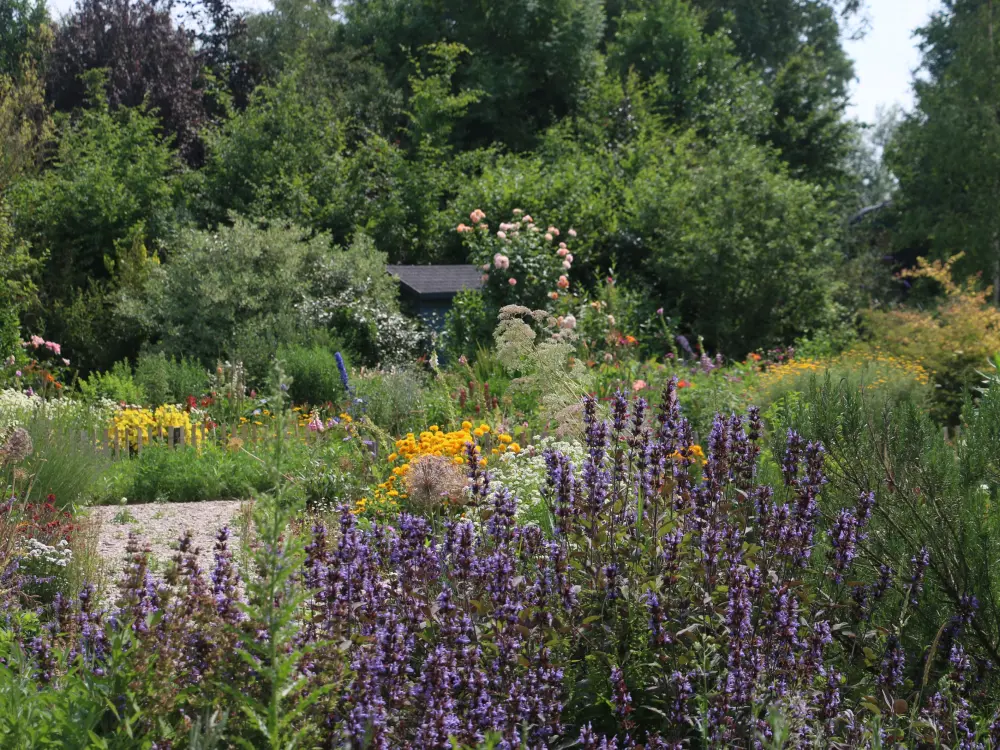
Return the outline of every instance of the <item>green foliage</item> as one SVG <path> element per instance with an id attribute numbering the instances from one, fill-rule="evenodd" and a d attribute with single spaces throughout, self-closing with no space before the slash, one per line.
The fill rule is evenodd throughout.
<path id="1" fill-rule="evenodd" d="M 423 378 L 411 370 L 399 370 L 387 372 L 372 373 L 353 380 L 353 386 L 365 417 L 378 427 L 395 436 L 403 435 L 428 423 L 423 410 L 423 400 L 426 384 Z"/>
<path id="2" fill-rule="evenodd" d="M 889 151 L 888 164 L 899 180 L 897 249 L 906 250 L 915 247 L 927 248 L 930 259 L 944 260 L 961 251 L 966 254 L 956 270 L 962 277 L 980 272 L 994 283 L 994 304 L 1000 297 L 1000 244 L 1000 217 L 994 207 L 1000 202 L 1000 184 L 995 176 L 1000 172 L 1000 124 L 994 114 L 1000 102 L 1000 35 L 994 35 L 993 28 L 1000 23 L 1000 8 L 985 2 L 952 2 L 921 31 L 924 69 L 927 75 L 914 80 L 917 102 L 916 110 L 902 121 Z"/>
<path id="3" fill-rule="evenodd" d="M 458 91 L 482 91 L 485 96 L 471 107 L 454 130 L 453 143 L 463 148 L 488 145 L 499 140 L 516 149 L 530 146 L 541 129 L 573 109 L 596 65 L 596 50 L 603 24 L 602 6 L 595 0 L 506 0 L 501 6 L 471 5 L 460 0 L 434 1 L 371 0 L 345 3 L 346 37 L 357 47 L 371 47 L 377 60 L 385 66 L 391 83 L 401 88 L 409 76 L 410 57 L 438 42 L 457 43 L 470 50 L 470 59 L 457 70 L 455 82 Z"/>
<path id="4" fill-rule="evenodd" d="M 207 138 L 207 162 L 199 176 L 206 200 L 202 208 L 212 222 L 224 220 L 231 211 L 250 217 L 289 221 L 320 231 L 330 231 L 337 242 L 346 242 L 358 227 L 370 226 L 373 218 L 394 214 L 392 193 L 382 186 L 393 166 L 393 155 L 386 142 L 371 132 L 349 151 L 344 124 L 339 120 L 332 102 L 323 94 L 305 85 L 301 66 L 288 71 L 275 84 L 257 88 L 247 108 L 226 122 L 219 132 Z"/>
<path id="5" fill-rule="evenodd" d="M 154 405 L 183 403 L 188 396 L 200 397 L 206 391 L 208 384 L 208 373 L 201 363 L 186 357 L 168 357 L 161 352 L 155 353 L 147 353 L 140 354 L 136 365 L 134 379 L 146 396 L 147 403 Z"/>
<path id="6" fill-rule="evenodd" d="M 232 450 L 209 443 L 196 448 L 192 446 L 172 447 L 160 444 L 151 444 L 143 449 L 142 454 L 126 461 L 116 462 L 102 489 L 98 501 L 115 504 L 123 497 L 134 503 L 161 501 L 172 502 L 191 502 L 205 500 L 253 498 L 273 489 L 273 479 L 261 459 L 241 450 Z"/>
<path id="7" fill-rule="evenodd" d="M 20 180 L 10 190 L 10 202 L 18 234 L 30 242 L 35 252 L 47 256 L 42 281 L 46 299 L 45 319 L 48 334 L 70 349 L 82 367 L 108 366 L 129 352 L 130 336 L 115 325 L 108 296 L 122 286 L 140 282 L 147 269 L 149 252 L 155 254 L 174 227 L 173 175 L 178 166 L 175 154 L 158 136 L 159 124 L 155 116 L 137 109 L 122 109 L 112 114 L 105 106 L 95 106 L 61 127 L 57 152 L 50 167 L 39 175 Z"/>
<path id="8" fill-rule="evenodd" d="M 95 371 L 85 378 L 81 378 L 77 384 L 82 396 L 87 400 L 92 402 L 102 399 L 133 405 L 145 404 L 151 398 L 156 405 L 168 402 L 155 400 L 136 379 L 128 362 L 123 360 L 115 363 L 111 369 L 105 372 Z"/>
<path id="9" fill-rule="evenodd" d="M 957 445 L 947 444 L 940 429 L 917 404 L 904 399 L 894 403 L 885 396 L 856 388 L 829 377 L 813 380 L 793 409 L 787 410 L 773 426 L 773 455 L 782 456 L 781 440 L 786 428 L 795 428 L 808 440 L 821 440 L 827 452 L 826 468 L 830 481 L 823 494 L 827 509 L 852 505 L 861 492 L 873 491 L 877 498 L 866 549 L 874 577 L 880 559 L 887 560 L 898 574 L 907 576 L 914 551 L 926 546 L 930 553 L 932 579 L 913 624 L 924 643 L 931 643 L 965 594 L 977 597 L 981 607 L 973 637 L 986 654 L 997 654 L 1000 647 L 1000 613 L 996 606 L 999 582 L 995 566 L 987 562 L 1000 553 L 995 496 L 997 492 L 994 460 L 986 455 L 995 441 L 998 397 L 995 391 L 985 395 L 980 410 L 967 409 L 967 438 Z"/>
<path id="10" fill-rule="evenodd" d="M 464 290 L 455 295 L 445 318 L 445 328 L 442 340 L 443 347 L 449 358 L 456 360 L 463 356 L 470 360 L 474 358 L 479 348 L 490 341 L 494 321 L 483 297 L 478 291 Z"/>
<path id="11" fill-rule="evenodd" d="M 169 356 L 190 356 L 209 366 L 235 349 L 240 339 L 258 330 L 275 331 L 279 340 L 294 332 L 296 306 L 305 301 L 310 269 L 321 259 L 332 254 L 327 237 L 308 238 L 307 233 L 297 228 L 274 225 L 263 228 L 238 218 L 232 227 L 221 227 L 212 233 L 187 230 L 181 233 L 171 255 L 170 261 L 152 272 L 144 288 L 134 296 L 125 298 L 120 306 L 121 315 L 136 321 L 150 333 L 158 348 Z M 274 352 L 276 345 L 265 351 Z"/>
<path id="12" fill-rule="evenodd" d="M 18 78 L 23 72 L 25 63 L 37 62 L 44 52 L 51 33 L 48 28 L 50 20 L 47 7 L 43 0 L 3 0 L 0 4 L 0 77 L 7 76 Z"/>
<path id="13" fill-rule="evenodd" d="M 675 144 L 675 151 L 683 156 L 665 155 L 642 171 L 636 179 L 636 222 L 646 241 L 645 279 L 650 296 L 682 321 L 685 327 L 703 335 L 710 348 L 734 355 L 776 345 L 835 322 L 838 314 L 833 303 L 836 279 L 826 192 L 789 177 L 768 152 L 739 138 L 729 138 L 707 153 L 687 138 Z M 697 169 L 687 169 L 686 160 L 696 160 Z"/>
<path id="14" fill-rule="evenodd" d="M 343 400 L 346 395 L 340 380 L 337 365 L 333 351 L 323 346 L 305 346 L 292 344 L 283 346 L 277 350 L 277 359 L 283 363 L 284 370 L 290 378 L 289 395 L 293 402 L 297 404 L 322 405 L 329 402 L 337 403 Z"/>
<path id="15" fill-rule="evenodd" d="M 96 449 L 85 437 L 78 421 L 70 414 L 63 415 L 40 412 L 25 421 L 23 425 L 30 435 L 33 443 L 33 452 L 24 462 L 23 467 L 29 478 L 30 490 L 21 497 L 30 502 L 43 502 L 48 495 L 54 495 L 59 507 L 83 506 L 90 499 L 108 465 L 108 458 Z"/>

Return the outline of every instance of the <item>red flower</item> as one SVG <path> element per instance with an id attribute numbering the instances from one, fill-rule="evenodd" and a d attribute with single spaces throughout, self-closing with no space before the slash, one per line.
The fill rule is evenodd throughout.
<path id="1" fill-rule="evenodd" d="M 682 388 L 691 387 L 692 384 L 688 381 L 682 379 L 678 381 L 677 386 L 678 388 Z"/>

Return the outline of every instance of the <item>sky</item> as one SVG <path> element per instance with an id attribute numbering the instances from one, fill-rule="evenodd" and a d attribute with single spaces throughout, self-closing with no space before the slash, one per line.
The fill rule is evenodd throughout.
<path id="1" fill-rule="evenodd" d="M 866 122 L 873 122 L 879 105 L 890 106 L 897 103 L 908 109 L 912 107 L 913 101 L 911 82 L 913 73 L 919 65 L 920 57 L 913 31 L 924 24 L 931 14 L 940 8 L 940 0 L 867 0 L 867 33 L 858 41 L 847 41 L 845 46 L 855 65 L 856 80 L 852 89 L 850 115 Z"/>
<path id="2" fill-rule="evenodd" d="M 867 32 L 860 40 L 846 42 L 847 51 L 854 60 L 857 79 L 854 83 L 849 114 L 865 122 L 873 122 L 879 105 L 888 106 L 897 103 L 908 109 L 912 105 L 911 76 L 919 64 L 919 54 L 913 34 L 914 29 L 922 25 L 933 11 L 939 8 L 941 0 L 867 0 Z M 68 12 L 76 0 L 49 0 L 50 7 L 56 17 Z M 233 4 L 245 8 L 262 8 L 270 4 L 264 0 L 238 0 Z"/>

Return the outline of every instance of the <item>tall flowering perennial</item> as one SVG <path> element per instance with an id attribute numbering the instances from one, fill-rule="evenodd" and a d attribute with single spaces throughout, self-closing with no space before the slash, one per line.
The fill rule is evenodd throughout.
<path id="1" fill-rule="evenodd" d="M 131 737 L 162 747 L 179 726 L 187 738 L 191 716 L 209 715 L 215 706 L 267 695 L 268 645 L 288 668 L 288 722 L 306 746 L 392 748 L 501 747 L 670 748 L 686 746 L 757 748 L 778 737 L 776 712 L 788 747 L 856 747 L 927 743 L 966 748 L 981 728 L 975 721 L 975 656 L 962 636 L 976 625 L 977 602 L 968 596 L 940 635 L 938 659 L 906 654 L 913 579 L 880 570 L 869 599 L 886 603 L 883 611 L 854 618 L 846 581 L 870 578 L 845 552 L 873 511 L 866 495 L 828 527 L 814 507 L 824 483 L 821 447 L 789 434 L 776 488 L 762 482 L 759 414 L 719 416 L 705 442 L 705 464 L 695 460 L 691 432 L 670 385 L 657 406 L 617 393 L 606 415 L 592 398 L 583 405 L 586 448 L 580 465 L 553 449 L 545 454 L 552 535 L 517 521 L 517 504 L 509 489 L 495 483 L 473 440 L 463 446 L 470 498 L 465 516 L 441 521 L 404 513 L 387 523 L 363 521 L 345 507 L 335 529 L 315 521 L 301 554 L 269 537 L 264 550 L 287 575 L 273 588 L 253 570 L 241 581 L 222 531 L 216 539 L 214 573 L 206 576 L 187 536 L 162 581 L 151 576 L 147 554 L 133 538 L 116 605 L 102 612 L 88 591 L 75 603 L 61 602 L 44 629 L 23 634 L 23 652 L 0 646 L 2 658 L 25 660 L 18 668 L 57 691 L 81 673 L 114 701 L 124 673 L 142 688 L 143 711 L 127 726 Z M 265 746 L 258 724 L 234 710 L 225 729 L 226 743 Z M 295 623 L 293 642 L 274 639 Z M 267 617 L 282 611 L 280 628 Z"/>

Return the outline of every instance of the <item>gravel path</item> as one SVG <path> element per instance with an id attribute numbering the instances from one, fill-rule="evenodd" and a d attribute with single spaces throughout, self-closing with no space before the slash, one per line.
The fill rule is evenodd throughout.
<path id="1" fill-rule="evenodd" d="M 211 570 L 214 536 L 221 527 L 228 524 L 232 531 L 232 543 L 236 543 L 239 532 L 238 516 L 242 502 L 238 501 L 219 500 L 187 503 L 156 503 L 119 506 L 96 506 L 91 509 L 91 517 L 99 522 L 98 551 L 104 562 L 105 570 L 116 579 L 122 568 L 129 531 L 135 531 L 151 546 L 155 567 L 162 569 L 171 558 L 178 539 L 187 528 L 193 531 L 194 546 L 200 550 L 199 559 L 204 570 Z"/>

